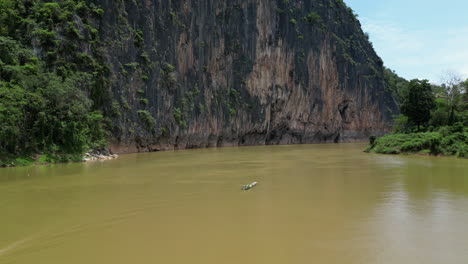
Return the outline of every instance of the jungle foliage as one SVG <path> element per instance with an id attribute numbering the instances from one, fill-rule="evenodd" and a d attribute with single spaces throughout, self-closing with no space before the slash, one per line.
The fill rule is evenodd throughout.
<path id="1" fill-rule="evenodd" d="M 84 1 L 69 0 L 50 2 L 32 0 L 28 1 L 0 0 L 0 164 L 14 161 L 15 157 L 40 153 L 64 157 L 71 156 L 76 157 L 91 148 L 101 148 L 106 145 L 103 114 L 99 110 L 107 95 L 105 76 L 108 70 L 99 55 L 99 33 L 92 25 L 93 19 L 102 15 L 102 10 Z M 86 53 L 81 52 L 84 46 L 88 47 Z"/>
<path id="2" fill-rule="evenodd" d="M 412 153 L 420 153 L 436 155 L 455 155 L 459 157 L 468 158 L 468 80 L 464 81 L 452 74 L 440 85 L 432 85 L 426 80 L 415 80 L 407 81 L 386 68 L 385 76 L 387 88 L 391 89 L 398 97 L 401 104 L 401 114 L 394 118 L 394 128 L 393 133 L 376 139 L 374 135 L 370 139 L 370 144 L 366 151 L 387 154 Z"/>

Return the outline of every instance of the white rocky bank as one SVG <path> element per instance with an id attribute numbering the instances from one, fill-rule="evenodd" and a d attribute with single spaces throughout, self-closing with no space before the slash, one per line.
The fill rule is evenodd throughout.
<path id="1" fill-rule="evenodd" d="M 118 158 L 118 155 L 116 154 L 111 154 L 110 152 L 106 151 L 101 152 L 97 151 L 93 152 L 88 152 L 84 154 L 83 159 L 84 162 L 102 160 L 110 160 Z"/>

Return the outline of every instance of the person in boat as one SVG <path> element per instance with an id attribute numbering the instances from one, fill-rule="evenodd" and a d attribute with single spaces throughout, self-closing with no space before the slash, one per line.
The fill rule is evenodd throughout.
<path id="1" fill-rule="evenodd" d="M 242 190 L 248 190 L 256 186 L 257 184 L 257 182 L 255 182 L 242 186 Z"/>

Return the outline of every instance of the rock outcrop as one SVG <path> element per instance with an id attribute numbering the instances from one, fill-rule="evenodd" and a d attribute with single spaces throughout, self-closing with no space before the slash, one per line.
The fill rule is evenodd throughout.
<path id="1" fill-rule="evenodd" d="M 104 11 L 101 20 L 97 22 L 101 40 L 104 44 L 104 57 L 109 68 L 108 95 L 103 107 L 112 124 L 112 152 L 121 152 L 225 146 L 355 141 L 365 139 L 371 134 L 381 134 L 389 130 L 392 115 L 398 112 L 398 107 L 390 92 L 385 90 L 382 61 L 375 52 L 352 10 L 340 0 L 202 0 L 94 0 Z"/>

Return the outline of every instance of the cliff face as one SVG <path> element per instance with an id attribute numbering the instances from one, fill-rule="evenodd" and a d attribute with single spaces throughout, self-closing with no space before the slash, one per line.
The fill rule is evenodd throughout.
<path id="1" fill-rule="evenodd" d="M 95 3 L 105 11 L 97 25 L 104 47 L 102 56 L 109 67 L 107 89 L 103 105 L 106 115 L 111 117 L 112 136 L 111 147 L 113 151 L 152 151 L 164 149 L 224 146 L 354 141 L 366 138 L 371 134 L 381 134 L 389 129 L 392 114 L 399 111 L 390 93 L 384 89 L 382 61 L 376 54 L 352 12 L 341 0 L 212 0 L 96 0 Z"/>

